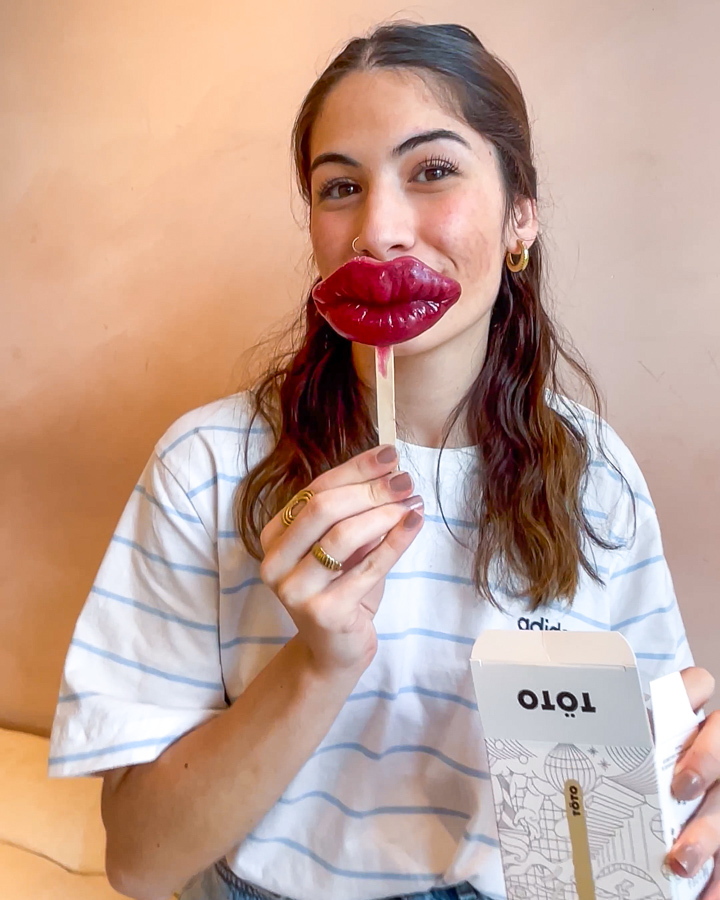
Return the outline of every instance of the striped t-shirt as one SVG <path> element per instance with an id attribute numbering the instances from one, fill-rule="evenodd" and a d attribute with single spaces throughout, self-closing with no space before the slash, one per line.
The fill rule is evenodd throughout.
<path id="1" fill-rule="evenodd" d="M 442 510 L 434 493 L 439 450 L 398 442 L 401 468 L 410 472 L 425 503 L 425 522 L 418 536 L 389 575 L 376 621 L 380 648 L 326 736 L 277 803 L 226 859 L 238 876 L 278 894 L 302 900 L 330 897 L 369 900 L 468 881 L 491 898 L 505 897 L 487 764 L 468 660 L 474 641 L 485 628 L 620 631 L 634 648 L 644 687 L 650 679 L 693 664 L 663 551 L 655 510 L 636 462 L 614 432 L 603 423 L 605 445 L 633 489 L 637 518 L 633 533 L 632 500 L 617 473 L 595 450 L 582 503 L 597 531 L 627 544 L 615 552 L 589 547 L 605 585 L 598 585 L 583 573 L 571 610 L 557 604 L 534 612 L 499 595 L 504 611 L 479 600 L 472 584 L 472 529 L 463 490 L 477 463 L 472 448 L 444 450 L 441 457 Z M 245 441 L 249 441 L 251 464 L 268 451 L 270 436 L 259 423 L 249 428 L 247 395 L 239 394 L 183 415 L 158 443 L 124 511 L 81 614 L 67 656 L 52 735 L 49 765 L 51 775 L 80 775 L 153 760 L 184 733 L 227 708 L 296 630 L 274 594 L 259 581 L 259 565 L 238 541 L 233 522 L 233 496 L 243 475 Z M 581 406 L 568 406 L 586 425 L 592 441 L 594 417 Z"/>

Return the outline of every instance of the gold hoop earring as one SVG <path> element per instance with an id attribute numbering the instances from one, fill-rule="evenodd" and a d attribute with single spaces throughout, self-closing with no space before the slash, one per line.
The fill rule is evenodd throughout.
<path id="1" fill-rule="evenodd" d="M 519 248 L 514 255 L 509 250 L 506 255 L 506 263 L 509 270 L 515 273 L 524 271 L 528 266 L 530 257 L 528 249 L 521 240 L 519 243 Z"/>

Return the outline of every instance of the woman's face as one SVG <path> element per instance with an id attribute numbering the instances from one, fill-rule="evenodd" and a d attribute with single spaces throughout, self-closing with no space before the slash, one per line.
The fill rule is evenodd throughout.
<path id="1" fill-rule="evenodd" d="M 411 72 L 384 69 L 348 74 L 328 96 L 312 130 L 310 145 L 311 166 L 311 239 L 320 277 L 325 278 L 354 256 L 352 241 L 361 254 L 385 261 L 408 254 L 461 283 L 462 297 L 430 330 L 395 348 L 398 356 L 424 352 L 458 338 L 484 352 L 492 307 L 497 296 L 506 250 L 515 251 L 519 238 L 529 246 L 538 232 L 533 203 L 523 200 L 516 209 L 517 221 L 504 228 L 505 198 L 494 148 L 472 128 L 442 108 L 422 80 Z M 416 137 L 440 130 L 452 133 L 431 139 Z M 327 153 L 340 158 L 323 160 Z"/>

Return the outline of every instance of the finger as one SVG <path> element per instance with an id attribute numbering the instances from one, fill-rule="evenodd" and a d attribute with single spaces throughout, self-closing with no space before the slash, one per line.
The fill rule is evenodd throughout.
<path id="1" fill-rule="evenodd" d="M 322 491 L 316 494 L 305 504 L 297 520 L 278 534 L 274 542 L 268 545 L 261 569 L 261 577 L 272 588 L 286 577 L 310 550 L 314 543 L 324 537 L 336 524 L 374 508 L 408 498 L 412 494 L 413 486 L 412 479 L 408 473 L 397 473 L 367 482 Z"/>
<path id="2" fill-rule="evenodd" d="M 282 554 L 283 559 L 301 559 L 313 544 L 339 523 L 372 509 L 410 498 L 414 488 L 412 477 L 405 472 L 392 474 L 368 482 L 322 491 L 311 498 L 302 514 L 302 519 L 283 531 L 271 549 Z"/>
<path id="3" fill-rule="evenodd" d="M 709 880 L 705 888 L 700 896 L 699 900 L 720 900 L 720 852 L 715 854 L 714 859 L 714 868 Z"/>
<path id="4" fill-rule="evenodd" d="M 716 855 L 720 849 L 720 788 L 716 785 L 707 795 L 694 815 L 685 826 L 667 857 L 667 862 L 673 872 L 684 877 L 691 878 L 697 874 L 707 861 Z"/>
<path id="5" fill-rule="evenodd" d="M 702 724 L 696 736 L 677 764 L 672 783 L 672 792 L 678 800 L 688 801 L 698 798 L 720 779 L 720 711 L 713 711 Z"/>
<path id="6" fill-rule="evenodd" d="M 371 615 L 375 615 L 383 594 L 379 591 L 373 603 L 368 602 L 368 597 L 373 589 L 390 571 L 420 532 L 424 523 L 424 516 L 421 510 L 410 510 L 395 527 L 390 530 L 384 540 L 360 562 L 356 566 L 333 581 L 320 598 L 319 608 L 324 604 L 329 621 L 333 615 L 339 623 L 346 621 L 352 610 L 360 603 Z"/>
<path id="7" fill-rule="evenodd" d="M 393 445 L 383 445 L 358 454 L 346 462 L 323 473 L 306 487 L 316 493 L 331 490 L 348 485 L 363 483 L 389 474 L 397 468 L 398 460 L 397 453 Z M 282 509 L 265 527 L 261 535 L 261 544 L 264 550 L 273 543 L 286 527 L 282 522 Z"/>
<path id="8" fill-rule="evenodd" d="M 698 667 L 690 667 L 683 670 L 681 674 L 687 694 L 693 709 L 697 713 L 711 698 L 714 692 L 715 686 L 715 681 L 712 675 L 705 669 Z"/>
<path id="9" fill-rule="evenodd" d="M 366 545 L 383 539 L 407 514 L 410 509 L 422 508 L 422 497 L 411 497 L 407 501 L 379 507 L 343 520 L 335 525 L 325 535 L 320 535 L 322 548 L 328 555 L 344 564 Z M 274 589 L 283 604 L 290 609 L 325 590 L 330 583 L 340 577 L 342 570 L 332 571 L 321 564 L 310 551 L 315 542 L 313 539 L 303 556 Z"/>

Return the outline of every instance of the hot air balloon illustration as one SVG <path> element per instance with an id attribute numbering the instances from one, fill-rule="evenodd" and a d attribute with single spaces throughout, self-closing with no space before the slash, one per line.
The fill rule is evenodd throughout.
<path id="1" fill-rule="evenodd" d="M 607 756 L 622 770 L 622 774 L 612 777 L 614 781 L 642 795 L 655 794 L 657 790 L 654 756 L 652 748 L 640 748 L 615 746 L 606 748 Z"/>
<path id="2" fill-rule="evenodd" d="M 576 780 L 587 795 L 594 788 L 596 781 L 596 773 L 591 759 L 574 745 L 568 744 L 557 744 L 548 755 L 545 762 L 545 774 L 548 779 L 559 792 L 564 792 L 565 784 L 570 778 Z"/>

